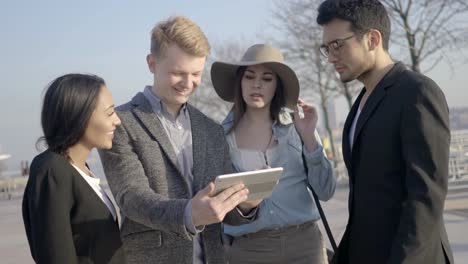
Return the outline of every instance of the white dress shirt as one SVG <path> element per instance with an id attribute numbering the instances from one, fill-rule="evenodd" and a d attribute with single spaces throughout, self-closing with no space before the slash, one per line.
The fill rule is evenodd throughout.
<path id="1" fill-rule="evenodd" d="M 80 168 L 73 164 L 71 164 L 80 174 L 91 187 L 98 196 L 105 204 L 108 208 L 109 210 L 112 214 L 115 220 L 117 216 L 115 208 L 113 204 L 107 194 L 103 189 L 100 184 L 100 179 L 94 176 L 91 171 L 89 171 L 91 175 L 88 175 L 80 169 Z"/>

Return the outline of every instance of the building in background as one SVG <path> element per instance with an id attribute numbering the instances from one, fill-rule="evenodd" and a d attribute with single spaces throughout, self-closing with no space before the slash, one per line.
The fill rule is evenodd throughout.
<path id="1" fill-rule="evenodd" d="M 463 130 L 452 130 L 451 133 L 450 156 L 449 165 L 449 178 L 451 181 L 458 180 L 462 178 L 468 178 L 468 128 Z"/>
<path id="2" fill-rule="evenodd" d="M 5 165 L 4 161 L 10 158 L 12 156 L 9 154 L 3 153 L 1 145 L 0 146 L 0 176 L 1 176 L 3 171 L 6 169 L 6 165 Z"/>
<path id="3" fill-rule="evenodd" d="M 450 124 L 451 130 L 463 130 L 468 129 L 468 107 L 457 107 L 455 108 L 450 108 Z"/>

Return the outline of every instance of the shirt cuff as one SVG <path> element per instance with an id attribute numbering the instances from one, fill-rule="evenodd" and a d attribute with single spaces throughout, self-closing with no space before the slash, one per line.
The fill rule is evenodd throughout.
<path id="1" fill-rule="evenodd" d="M 254 208 L 246 215 L 237 207 L 236 208 L 237 211 L 241 217 L 245 219 L 252 220 L 254 219 L 256 215 L 258 210 L 258 206 Z"/>
<path id="2" fill-rule="evenodd" d="M 324 156 L 324 151 L 323 147 L 319 144 L 315 150 L 311 152 L 306 149 L 308 148 L 304 147 L 303 148 L 303 152 L 308 162 L 309 163 L 310 163 L 313 165 L 317 165 L 321 163 Z"/>
<path id="3" fill-rule="evenodd" d="M 204 225 L 196 227 L 194 225 L 192 219 L 192 199 L 191 201 L 190 199 L 185 208 L 184 217 L 184 223 L 187 230 L 187 231 L 193 235 L 195 235 L 203 231 L 205 227 Z"/>

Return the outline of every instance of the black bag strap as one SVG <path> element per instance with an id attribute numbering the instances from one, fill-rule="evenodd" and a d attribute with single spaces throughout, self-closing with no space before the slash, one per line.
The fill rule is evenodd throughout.
<path id="1" fill-rule="evenodd" d="M 318 210 L 323 223 L 328 237 L 331 245 L 335 253 L 336 251 L 337 253 L 337 246 L 327 220 L 318 197 L 314 190 L 308 181 L 307 180 L 308 186 L 312 192 L 315 203 Z M 308 168 L 304 152 L 302 152 L 302 157 L 306 174 L 308 178 Z"/>

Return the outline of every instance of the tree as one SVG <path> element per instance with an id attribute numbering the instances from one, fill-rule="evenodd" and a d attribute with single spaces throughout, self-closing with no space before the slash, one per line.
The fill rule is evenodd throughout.
<path id="1" fill-rule="evenodd" d="M 232 103 L 226 102 L 219 97 L 215 91 L 211 81 L 211 77 L 210 73 L 211 67 L 214 61 L 234 62 L 239 60 L 247 48 L 242 45 L 246 41 L 238 41 L 230 40 L 232 41 L 227 41 L 222 44 L 215 44 L 212 48 L 212 54 L 208 57 L 204 71 L 202 81 L 199 88 L 197 90 L 190 98 L 190 103 L 196 107 L 205 114 L 220 123 L 230 110 L 232 107 Z"/>
<path id="2" fill-rule="evenodd" d="M 416 72 L 429 71 L 433 69 L 440 61 L 444 60 L 450 64 L 456 56 L 460 57 L 460 53 L 454 53 L 453 51 L 460 51 L 466 46 L 468 39 L 466 38 L 468 31 L 466 15 L 468 14 L 468 5 L 467 0 L 381 0 L 387 8 L 391 17 L 395 31 L 392 38 L 393 43 L 405 48 L 409 51 L 409 59 L 411 68 Z M 423 70 L 421 69 L 422 63 L 427 63 Z"/>
<path id="3" fill-rule="evenodd" d="M 317 102 L 324 117 L 324 122 L 327 134 L 330 141 L 330 149 L 335 160 L 340 157 L 335 146 L 332 128 L 329 116 L 329 105 L 339 95 L 355 93 L 350 87 L 341 83 L 338 78 L 334 69 L 320 53 L 321 37 L 322 29 L 316 22 L 316 9 L 322 0 L 294 0 L 292 1 L 276 1 L 273 12 L 276 28 L 282 37 L 274 40 L 284 53 L 287 60 L 294 68 L 300 80 L 302 96 L 310 98 Z M 348 96 L 350 106 L 353 96 Z"/>
<path id="4" fill-rule="evenodd" d="M 336 78 L 335 83 L 340 86 L 338 89 L 339 94 L 343 96 L 346 100 L 349 110 L 350 110 L 354 101 L 355 94 L 356 96 L 362 88 L 362 84 L 355 80 L 347 83 L 341 81 L 338 74 L 334 74 Z"/>

